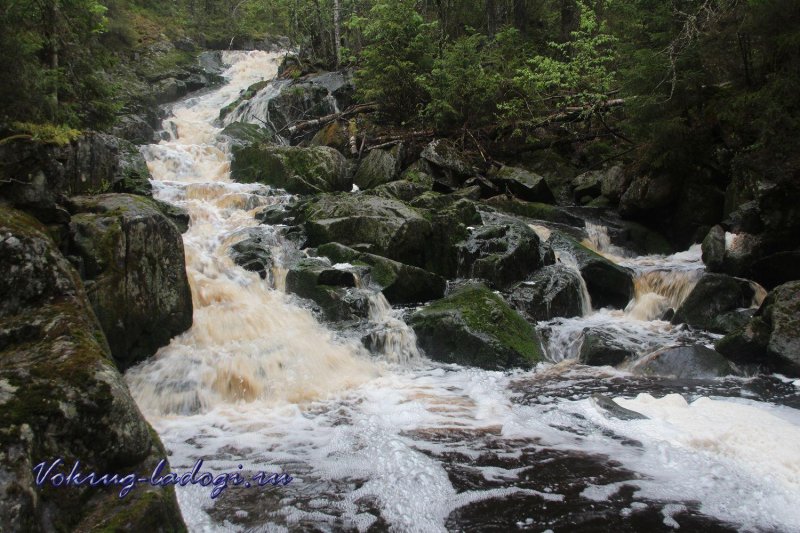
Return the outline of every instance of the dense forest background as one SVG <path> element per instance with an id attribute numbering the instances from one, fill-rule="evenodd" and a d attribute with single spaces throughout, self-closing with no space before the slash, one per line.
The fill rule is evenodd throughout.
<path id="1" fill-rule="evenodd" d="M 760 172 L 791 175 L 796 168 L 800 83 L 800 3 L 790 0 L 178 0 L 171 2 L 139 0 L 2 0 L 0 11 L 0 123 L 5 136 L 20 134 L 65 139 L 83 129 L 107 129 L 121 112 L 136 103 L 128 81 L 141 66 L 142 50 L 164 39 L 191 42 L 207 48 L 228 48 L 273 35 L 287 35 L 306 61 L 320 69 L 355 68 L 360 100 L 379 104 L 381 122 L 402 129 L 429 129 L 461 139 L 462 146 L 482 153 L 522 153 L 559 142 L 577 146 L 587 168 L 621 158 L 648 172 L 693 175 L 699 182 L 719 183 L 729 179 L 734 167 L 758 162 Z M 180 47 L 157 59 L 164 68 L 192 54 Z"/>

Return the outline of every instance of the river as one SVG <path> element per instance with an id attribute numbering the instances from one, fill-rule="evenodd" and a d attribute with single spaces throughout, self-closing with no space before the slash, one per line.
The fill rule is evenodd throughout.
<path id="1" fill-rule="evenodd" d="M 155 197 L 187 209 L 192 221 L 184 240 L 194 307 L 194 326 L 151 359 L 128 371 L 125 377 L 138 404 L 165 444 L 173 470 L 181 473 L 203 458 L 205 468 L 218 472 L 287 472 L 295 479 L 288 486 L 262 489 L 231 487 L 213 500 L 208 487 L 192 486 L 175 489 L 189 531 L 460 531 L 464 530 L 605 531 L 705 530 L 800 531 L 800 384 L 776 375 L 697 381 L 636 377 L 622 369 L 585 367 L 574 362 L 583 327 L 602 327 L 641 354 L 685 340 L 708 343 L 715 337 L 657 320 L 663 311 L 684 299 L 703 270 L 698 248 L 668 257 L 633 257 L 609 244 L 602 227 L 587 227 L 589 245 L 637 272 L 637 296 L 626 311 L 590 310 L 582 317 L 540 323 L 550 361 L 530 371 L 499 372 L 434 363 L 417 352 L 412 332 L 384 300 L 373 298 L 370 319 L 388 333 L 382 355 L 370 355 L 360 343 L 325 327 L 295 298 L 283 293 L 281 267 L 265 280 L 234 265 L 227 252 L 254 227 L 273 240 L 276 258 L 299 252 L 274 228 L 259 225 L 252 215 L 262 206 L 289 201 L 290 197 L 266 186 L 238 184 L 230 180 L 230 154 L 218 122 L 219 110 L 254 82 L 274 77 L 281 56 L 262 52 L 225 52 L 227 84 L 176 103 L 164 123 L 166 141 L 143 148 L 153 179 Z M 626 399 L 617 402 L 648 417 L 645 421 L 610 418 L 590 399 L 597 392 Z"/>

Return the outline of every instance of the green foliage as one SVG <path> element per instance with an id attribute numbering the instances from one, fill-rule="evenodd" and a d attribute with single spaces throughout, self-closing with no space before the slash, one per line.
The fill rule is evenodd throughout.
<path id="1" fill-rule="evenodd" d="M 599 22 L 595 13 L 585 2 L 579 2 L 581 9 L 579 29 L 572 33 L 572 39 L 564 43 L 550 42 L 548 54 L 535 55 L 516 71 L 511 84 L 516 95 L 500 105 L 504 118 L 521 132 L 523 128 L 535 127 L 557 112 L 569 108 L 583 108 L 588 115 L 605 101 L 614 88 L 616 79 L 615 72 L 612 67 L 616 57 L 615 47 L 617 39 L 609 34 L 604 24 Z"/>
<path id="2" fill-rule="evenodd" d="M 415 114 L 429 99 L 422 77 L 429 72 L 433 63 L 435 47 L 433 36 L 434 24 L 426 24 L 416 10 L 414 0 L 379 0 L 370 11 L 370 17 L 364 20 L 361 28 L 366 43 L 360 57 L 360 69 L 357 73 L 358 89 L 362 100 L 378 102 L 385 116 L 392 121 L 401 122 Z"/>
<path id="3" fill-rule="evenodd" d="M 498 74 L 488 65 L 486 36 L 478 34 L 461 37 L 446 45 L 440 56 L 434 62 L 432 70 L 421 79 L 431 98 L 423 113 L 438 127 L 443 129 L 454 126 L 474 127 L 482 125 L 493 118 L 500 80 Z"/>
<path id="4" fill-rule="evenodd" d="M 79 137 L 81 135 L 81 131 L 65 125 L 25 123 L 15 122 L 11 127 L 18 133 L 13 137 L 26 137 L 32 140 L 45 143 L 60 145 L 68 144 Z"/>

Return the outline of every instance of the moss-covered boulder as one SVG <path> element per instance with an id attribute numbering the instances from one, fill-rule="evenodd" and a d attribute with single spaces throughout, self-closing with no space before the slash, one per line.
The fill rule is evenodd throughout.
<path id="1" fill-rule="evenodd" d="M 234 152 L 246 146 L 265 143 L 273 139 L 271 132 L 262 126 L 243 122 L 233 122 L 225 127 L 218 135 L 232 146 Z"/>
<path id="2" fill-rule="evenodd" d="M 555 199 L 546 181 L 542 176 L 518 167 L 502 166 L 490 180 L 503 192 L 508 193 L 521 200 L 529 202 L 536 202 L 553 203 Z"/>
<path id="3" fill-rule="evenodd" d="M 349 137 L 345 127 L 338 121 L 333 121 L 320 129 L 311 139 L 310 144 L 314 146 L 325 146 L 333 148 L 344 154 L 350 149 L 349 142 Z"/>
<path id="4" fill-rule="evenodd" d="M 78 194 L 94 194 L 113 191 L 147 195 L 151 195 L 150 175 L 145 161 L 138 148 L 129 142 L 106 134 L 89 132 L 64 145 L 51 144 L 27 140 L 16 140 L 0 145 L 0 194 L 9 205 L 34 213 L 44 223 L 65 222 L 62 206 L 67 197 Z"/>
<path id="5" fill-rule="evenodd" d="M 523 281 L 512 288 L 508 297 L 510 304 L 532 322 L 548 320 L 558 317 L 581 317 L 584 312 L 584 300 L 582 288 L 582 280 L 577 272 L 562 265 L 551 265 L 540 269 Z"/>
<path id="6" fill-rule="evenodd" d="M 461 246 L 459 254 L 459 275 L 466 278 L 480 278 L 488 281 L 497 288 L 505 288 L 524 279 L 530 274 L 541 267 L 554 262 L 553 253 L 547 253 L 540 245 L 540 241 L 536 233 L 526 225 L 519 223 L 497 223 L 476 227 Z"/>
<path id="7" fill-rule="evenodd" d="M 306 203 L 299 208 L 299 218 L 303 221 L 310 245 L 316 246 L 330 242 L 336 242 L 412 265 L 424 267 L 426 251 L 432 230 L 430 221 L 425 218 L 422 213 L 397 200 L 364 194 L 327 194 Z"/>
<path id="8" fill-rule="evenodd" d="M 435 139 L 424 148 L 420 155 L 425 164 L 424 168 L 434 181 L 434 188 L 442 192 L 451 192 L 459 187 L 464 181 L 475 173 L 471 165 L 454 143 L 446 139 Z"/>
<path id="9" fill-rule="evenodd" d="M 155 353 L 157 349 L 169 343 L 170 339 L 189 328 L 192 323 L 192 301 L 186 271 L 183 243 L 180 232 L 152 200 L 134 195 L 107 194 L 72 198 L 70 208 L 73 214 L 70 224 L 70 253 L 75 257 L 86 284 L 88 297 L 100 321 L 118 366 L 123 370 Z"/>
<path id="10" fill-rule="evenodd" d="M 486 204 L 502 212 L 527 218 L 533 221 L 539 220 L 583 228 L 586 222 L 579 217 L 573 215 L 563 208 L 547 204 L 536 202 L 529 202 L 517 199 L 504 194 L 491 197 L 485 201 Z"/>
<path id="11" fill-rule="evenodd" d="M 314 302 L 317 310 L 325 320 L 332 322 L 356 322 L 365 319 L 369 316 L 369 306 L 367 292 L 357 288 L 358 273 L 352 268 L 344 269 L 334 268 L 325 260 L 318 258 L 304 258 L 290 267 L 286 277 L 286 292 Z"/>
<path id="12" fill-rule="evenodd" d="M 760 365 L 796 377 L 800 376 L 800 280 L 781 285 L 769 293 L 751 321 L 745 326 L 721 339 L 715 347 L 718 351 L 735 362 Z"/>
<path id="13" fill-rule="evenodd" d="M 372 254 L 360 252 L 337 243 L 329 243 L 319 247 L 317 252 L 335 263 L 347 263 L 355 265 L 369 266 L 369 280 L 378 286 L 388 301 L 393 304 L 408 304 L 424 302 L 443 297 L 446 289 L 446 282 L 444 278 L 417 267 L 408 265 Z"/>
<path id="14" fill-rule="evenodd" d="M 423 194 L 429 190 L 420 184 L 405 180 L 397 180 L 378 186 L 368 191 L 369 193 L 386 198 L 393 198 L 405 202 L 410 202 Z"/>
<path id="15" fill-rule="evenodd" d="M 672 320 L 674 324 L 686 323 L 691 326 L 712 331 L 723 332 L 715 320 L 721 315 L 742 308 L 748 308 L 752 306 L 755 293 L 752 283 L 746 280 L 721 274 L 705 273 L 686 299 L 677 310 Z"/>
<path id="16" fill-rule="evenodd" d="M 394 155 L 389 151 L 376 149 L 369 152 L 360 162 L 354 177 L 354 182 L 361 190 L 370 189 L 389 182 L 393 180 L 397 177 L 398 169 L 398 162 Z"/>
<path id="17" fill-rule="evenodd" d="M 330 147 L 313 147 L 307 148 L 283 146 L 270 146 L 261 144 L 245 147 L 234 152 L 231 168 L 232 176 L 235 180 L 244 183 L 258 182 L 280 188 L 295 194 L 314 194 L 322 192 L 347 191 L 352 190 L 352 179 L 349 175 L 349 165 L 342 154 Z"/>
<path id="18" fill-rule="evenodd" d="M 502 298 L 481 284 L 470 284 L 441 300 L 432 303 L 413 315 L 410 322 L 417 336 L 419 344 L 428 356 L 438 361 L 474 366 L 489 369 L 498 369 L 516 367 L 529 367 L 543 360 L 543 352 L 540 339 L 535 329 L 504 302 Z"/>
<path id="19" fill-rule="evenodd" d="M 75 531 L 104 530 L 121 518 L 126 530 L 185 531 L 173 489 L 138 485 L 122 500 L 116 495 L 121 487 L 102 488 L 37 486 L 33 468 L 39 463 L 61 457 L 65 463 L 52 471 L 67 476 L 76 460 L 81 460 L 80 472 L 148 474 L 166 453 L 158 438 L 141 415 L 112 359 L 106 341 L 84 291 L 80 278 L 37 221 L 17 211 L 0 206 L 0 341 L 0 518 L 4 531 Z"/>
<path id="20" fill-rule="evenodd" d="M 553 231 L 547 241 L 555 252 L 560 261 L 577 267 L 586 283 L 594 308 L 611 307 L 621 309 L 625 308 L 634 295 L 633 273 L 630 269 L 619 266 L 584 246 L 570 236 L 560 231 Z"/>

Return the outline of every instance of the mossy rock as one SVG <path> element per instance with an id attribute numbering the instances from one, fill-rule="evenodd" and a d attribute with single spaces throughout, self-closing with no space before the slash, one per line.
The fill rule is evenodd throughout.
<path id="1" fill-rule="evenodd" d="M 397 180 L 381 185 L 369 190 L 369 194 L 389 198 L 397 199 L 404 202 L 410 202 L 427 191 L 425 187 L 413 182 L 405 180 Z"/>
<path id="2" fill-rule="evenodd" d="M 72 197 L 70 207 L 73 214 L 70 224 L 70 253 L 79 259 L 89 298 L 109 341 L 114 358 L 122 370 L 152 355 L 174 337 L 191 326 L 193 309 L 180 230 L 162 213 L 162 206 L 148 198 L 124 194 L 108 194 L 95 196 Z"/>
<path id="3" fill-rule="evenodd" d="M 185 531 L 173 489 L 148 489 L 137 487 L 123 502 L 110 489 L 83 487 L 58 488 L 35 486 L 32 467 L 61 456 L 65 465 L 56 471 L 65 475 L 78 458 L 81 472 L 135 472 L 141 475 L 151 470 L 157 460 L 167 455 L 157 436 L 141 415 L 110 355 L 110 350 L 76 271 L 65 259 L 37 221 L 17 211 L 0 206 L 0 266 L 5 274 L 0 280 L 0 293 L 8 296 L 0 300 L 0 495 L 0 523 L 11 531 L 65 531 L 97 529 L 99 523 L 128 507 L 147 508 L 147 513 L 138 513 L 125 522 L 128 530 L 151 530 L 150 516 L 162 516 L 161 530 Z"/>
<path id="4" fill-rule="evenodd" d="M 503 166 L 491 177 L 491 181 L 502 191 L 506 192 L 521 200 L 529 202 L 542 202 L 548 204 L 553 203 L 555 199 L 545 179 L 539 175 L 521 168 L 508 166 Z"/>
<path id="5" fill-rule="evenodd" d="M 343 126 L 337 121 L 333 121 L 325 126 L 316 133 L 309 143 L 313 146 L 325 146 L 333 148 L 344 154 L 349 150 L 349 139 Z"/>
<path id="6" fill-rule="evenodd" d="M 267 87 L 272 82 L 269 80 L 262 80 L 251 85 L 234 101 L 221 109 L 219 115 L 219 119 L 223 120 L 231 113 L 235 110 L 242 104 L 250 100 L 263 89 Z"/>
<path id="7" fill-rule="evenodd" d="M 438 361 L 492 369 L 519 367 L 530 367 L 543 359 L 543 352 L 540 339 L 535 329 L 504 302 L 502 298 L 480 284 L 470 284 L 441 300 L 432 303 L 413 315 L 410 322 L 418 338 L 419 344 L 429 357 Z"/>
<path id="8" fill-rule="evenodd" d="M 485 201 L 486 204 L 498 210 L 506 213 L 523 217 L 533 220 L 539 220 L 583 228 L 585 225 L 585 221 L 562 208 L 544 203 L 523 201 L 506 195 L 498 195 Z"/>
<path id="9" fill-rule="evenodd" d="M 242 122 L 233 122 L 225 127 L 219 134 L 229 141 L 233 147 L 234 151 L 248 145 L 261 144 L 272 141 L 273 137 L 269 130 L 259 125 Z"/>
<path id="10" fill-rule="evenodd" d="M 372 150 L 360 162 L 354 177 L 354 183 L 362 190 L 370 189 L 389 182 L 393 180 L 397 177 L 397 172 L 398 162 L 391 152 L 382 150 Z"/>
<path id="11" fill-rule="evenodd" d="M 615 264 L 604 257 L 589 249 L 570 236 L 560 231 L 552 231 L 551 235 L 547 242 L 555 252 L 557 257 L 561 256 L 562 262 L 569 263 L 574 261 L 585 282 L 594 308 L 611 307 L 623 310 L 634 296 L 633 274 L 631 270 Z"/>
<path id="12" fill-rule="evenodd" d="M 580 317 L 583 313 L 583 298 L 580 274 L 562 265 L 548 265 L 535 272 L 524 281 L 514 286 L 509 295 L 509 302 L 522 314 L 533 322 L 548 320 L 558 317 Z"/>
<path id="13" fill-rule="evenodd" d="M 353 270 L 335 269 L 324 260 L 317 258 L 305 258 L 290 267 L 286 277 L 286 292 L 314 302 L 325 320 L 332 322 L 357 322 L 367 318 L 369 314 L 369 306 L 366 292 L 356 288 L 357 282 L 356 274 Z"/>
<path id="14" fill-rule="evenodd" d="M 293 194 L 314 194 L 322 192 L 343 191 L 351 191 L 353 183 L 349 173 L 349 166 L 344 156 L 333 148 L 325 147 L 312 147 L 308 148 L 280 146 L 269 146 L 261 144 L 244 147 L 235 151 L 231 165 L 231 174 L 234 179 L 243 183 L 257 182 L 283 189 Z"/>
<path id="15" fill-rule="evenodd" d="M 443 297 L 446 289 L 446 281 L 442 277 L 419 268 L 405 264 L 372 254 L 360 252 L 337 243 L 329 243 L 318 247 L 317 252 L 336 263 L 362 264 L 370 267 L 369 276 L 371 281 L 378 286 L 389 302 L 393 304 L 409 304 L 423 302 Z"/>

